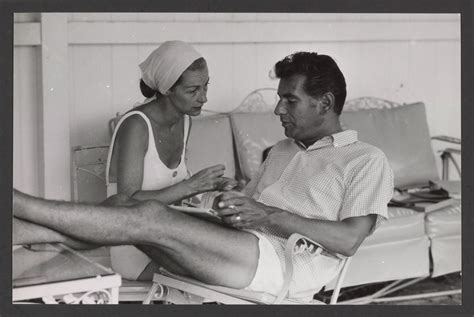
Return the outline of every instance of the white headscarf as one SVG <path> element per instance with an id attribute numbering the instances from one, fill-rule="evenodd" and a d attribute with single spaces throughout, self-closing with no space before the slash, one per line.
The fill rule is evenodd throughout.
<path id="1" fill-rule="evenodd" d="M 168 41 L 163 43 L 148 56 L 146 60 L 139 65 L 142 73 L 142 79 L 146 85 L 164 95 L 175 83 L 186 69 L 196 60 L 202 57 L 191 45 L 181 41 Z"/>

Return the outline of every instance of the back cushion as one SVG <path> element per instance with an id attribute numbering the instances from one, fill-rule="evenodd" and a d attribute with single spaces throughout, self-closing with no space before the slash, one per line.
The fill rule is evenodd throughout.
<path id="1" fill-rule="evenodd" d="M 240 168 L 243 178 L 249 180 L 254 176 L 262 162 L 262 155 L 264 150 L 268 147 L 285 138 L 284 131 L 279 119 L 273 112 L 266 112 L 262 113 L 233 113 L 230 115 L 232 127 L 234 134 L 236 149 Z"/>
<path id="2" fill-rule="evenodd" d="M 386 154 L 394 173 L 396 187 L 425 183 L 429 180 L 435 180 L 439 179 L 436 164 L 431 145 L 430 137 L 426 118 L 425 107 L 423 103 L 416 103 L 388 109 L 366 109 L 355 111 L 349 111 L 341 113 L 341 123 L 346 128 L 357 130 L 359 135 L 360 140 L 378 147 Z"/>
<path id="3" fill-rule="evenodd" d="M 211 116 L 194 118 L 193 120 L 187 147 L 187 165 L 189 170 L 193 174 L 204 168 L 219 164 L 224 164 L 226 168 L 225 172 L 225 176 L 235 178 L 235 163 L 233 151 L 233 145 L 232 132 L 229 117 L 225 115 L 213 115 Z"/>

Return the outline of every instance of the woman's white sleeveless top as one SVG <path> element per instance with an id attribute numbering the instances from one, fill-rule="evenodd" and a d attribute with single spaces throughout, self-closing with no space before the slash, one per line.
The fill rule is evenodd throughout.
<path id="1" fill-rule="evenodd" d="M 116 182 L 110 182 L 109 177 L 110 167 L 112 155 L 117 133 L 122 123 L 129 117 L 133 115 L 138 115 L 142 117 L 146 123 L 148 128 L 148 147 L 144 158 L 143 177 L 141 190 L 156 190 L 171 186 L 185 179 L 188 175 L 187 168 L 185 162 L 185 145 L 189 129 L 189 117 L 185 115 L 184 130 L 184 146 L 179 165 L 173 169 L 168 168 L 161 160 L 156 149 L 155 140 L 150 120 L 142 111 L 130 111 L 121 118 L 116 127 L 110 144 L 108 156 L 106 170 L 107 197 L 108 197 L 117 193 L 117 186 Z"/>
<path id="2" fill-rule="evenodd" d="M 156 149 L 155 140 L 150 120 L 143 112 L 137 111 L 130 111 L 123 116 L 118 123 L 114 131 L 109 149 L 106 170 L 107 197 L 117 193 L 117 183 L 109 181 L 109 176 L 111 160 L 116 137 L 121 124 L 129 117 L 133 115 L 138 115 L 142 117 L 146 123 L 148 128 L 148 147 L 144 159 L 143 178 L 141 190 L 158 190 L 175 184 L 185 179 L 188 175 L 187 168 L 185 162 L 185 152 L 186 142 L 189 131 L 190 120 L 188 116 L 185 116 L 184 129 L 184 145 L 179 164 L 176 168 L 170 169 L 162 162 Z M 147 255 L 133 246 L 116 246 L 110 248 L 111 262 L 112 268 L 124 278 L 132 280 L 136 280 L 150 262 L 152 261 Z"/>

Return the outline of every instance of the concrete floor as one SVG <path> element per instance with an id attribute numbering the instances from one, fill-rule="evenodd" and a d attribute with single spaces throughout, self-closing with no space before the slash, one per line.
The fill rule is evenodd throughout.
<path id="1" fill-rule="evenodd" d="M 392 297 L 405 296 L 428 293 L 461 289 L 462 287 L 462 278 L 459 272 L 435 278 L 428 278 L 398 291 L 387 295 L 384 297 Z M 453 295 L 449 295 L 417 299 L 394 301 L 387 301 L 372 303 L 374 305 L 462 305 L 462 294 L 455 294 Z M 339 301 L 343 301 L 370 295 L 381 289 L 390 283 L 380 283 L 363 286 L 353 287 L 341 290 Z M 316 297 L 321 300 L 327 301 L 331 294 L 331 292 L 321 294 Z"/>
<path id="2" fill-rule="evenodd" d="M 453 290 L 462 288 L 462 278 L 459 272 L 447 275 L 425 280 L 406 288 L 389 296 L 402 296 L 407 295 L 442 291 Z M 457 294 L 453 295 L 441 296 L 423 299 L 416 299 L 390 303 L 390 302 L 382 303 L 388 305 L 462 305 L 462 294 Z"/>

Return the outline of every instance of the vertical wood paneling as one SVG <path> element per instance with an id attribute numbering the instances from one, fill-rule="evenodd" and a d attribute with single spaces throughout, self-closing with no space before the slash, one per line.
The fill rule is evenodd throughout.
<path id="1" fill-rule="evenodd" d="M 204 22 L 218 22 L 231 21 L 232 19 L 232 13 L 200 13 L 199 16 L 199 21 Z"/>
<path id="2" fill-rule="evenodd" d="M 197 22 L 199 21 L 200 13 L 175 13 L 175 21 L 186 22 Z"/>
<path id="3" fill-rule="evenodd" d="M 453 43 L 441 43 L 436 48 L 434 55 L 434 72 L 435 79 L 432 84 L 438 92 L 442 92 L 447 91 L 452 93 L 442 93 L 436 94 L 434 113 L 432 120 L 433 130 L 434 134 L 439 134 L 443 133 L 447 134 L 460 136 L 461 132 L 460 125 L 455 123 L 460 122 L 461 116 L 461 109 L 459 106 L 461 102 L 460 93 L 461 82 L 460 65 L 460 46 Z"/>
<path id="4" fill-rule="evenodd" d="M 252 91 L 257 87 L 257 60 L 253 57 L 257 55 L 257 47 L 253 44 L 234 44 L 232 47 L 232 70 L 230 75 L 232 86 L 231 101 L 232 109 L 236 108 L 243 99 Z"/>
<path id="5" fill-rule="evenodd" d="M 257 13 L 256 18 L 256 20 L 260 22 L 277 21 L 281 22 L 288 21 L 291 19 L 287 13 Z"/>
<path id="6" fill-rule="evenodd" d="M 460 48 L 459 43 L 446 42 L 435 45 L 432 43 L 428 43 L 418 49 L 418 60 L 422 55 L 427 60 L 431 67 L 427 74 L 419 75 L 419 80 L 425 80 L 423 91 L 426 105 L 428 124 L 430 128 L 431 135 L 448 135 L 461 137 L 461 127 L 460 123 L 461 119 L 460 70 Z M 438 141 L 432 141 L 434 154 L 439 157 L 441 150 L 447 147 L 456 147 L 458 146 Z M 452 167 L 450 175 L 453 179 L 460 179 Z M 461 164 L 461 158 L 457 155 L 453 155 L 460 166 Z M 436 160 L 441 172 L 441 160 Z"/>
<path id="7" fill-rule="evenodd" d="M 56 199 L 70 199 L 70 177 L 71 173 L 70 166 L 70 126 L 68 100 L 68 71 L 67 14 L 41 13 L 41 78 L 40 82 L 42 99 L 41 108 L 41 145 L 40 176 L 44 186 L 44 197 Z"/>
<path id="8" fill-rule="evenodd" d="M 118 112 L 122 114 L 131 109 L 134 104 L 143 98 L 139 90 L 140 71 L 138 65 L 142 61 L 139 61 L 138 51 L 139 51 L 137 46 L 117 45 L 112 47 L 111 85 L 112 93 L 112 107 L 114 114 Z"/>
<path id="9" fill-rule="evenodd" d="M 97 21 L 112 21 L 111 17 L 111 13 L 102 12 L 98 12 L 96 13 L 73 13 L 72 17 L 73 21 L 79 21 L 83 22 L 90 21 L 90 22 Z"/>
<path id="10" fill-rule="evenodd" d="M 257 19 L 257 13 L 233 13 L 232 16 L 232 21 L 241 22 L 255 22 Z"/>
<path id="11" fill-rule="evenodd" d="M 143 45 L 138 46 L 138 63 L 135 64 L 138 66 L 138 64 L 142 62 L 150 55 L 152 51 L 156 49 L 162 43 L 155 43 L 157 44 Z"/>
<path id="12" fill-rule="evenodd" d="M 123 21 L 133 22 L 138 21 L 138 17 L 139 13 L 134 12 L 130 12 L 120 13 L 114 12 L 116 13 L 110 13 L 110 21 L 119 22 L 125 22 Z"/>
<path id="13" fill-rule="evenodd" d="M 349 99 L 365 96 L 374 96 L 400 102 L 407 101 L 398 99 L 399 95 L 397 91 L 407 78 L 407 53 L 403 46 L 391 43 L 379 43 L 375 42 L 362 45 L 351 46 L 349 42 L 341 45 L 339 64 L 345 75 Z"/>
<path id="14" fill-rule="evenodd" d="M 33 195 L 39 195 L 42 191 L 39 181 L 39 165 L 40 155 L 39 136 L 40 132 L 38 121 L 40 114 L 41 105 L 40 100 L 40 92 L 37 83 L 39 81 L 40 67 L 39 49 L 31 47 L 18 47 L 14 49 L 14 71 L 13 75 L 14 85 L 13 114 L 13 186 L 18 189 Z"/>
<path id="15" fill-rule="evenodd" d="M 257 84 L 257 88 L 270 87 L 277 88 L 278 81 L 269 77 L 269 75 L 272 70 L 275 63 L 276 62 L 291 52 L 290 45 L 289 43 L 283 43 L 281 44 L 276 43 L 272 44 L 257 44 L 257 52 L 256 59 L 257 63 L 256 68 Z"/>
<path id="16" fill-rule="evenodd" d="M 343 72 L 345 77 L 347 88 L 347 98 L 351 99 L 364 96 L 368 96 L 369 83 L 368 83 L 371 71 L 363 69 L 364 62 L 363 61 L 367 53 L 366 49 L 361 45 L 353 45 L 351 42 L 346 44 L 341 44 L 342 50 L 338 63 L 339 66 Z M 323 52 L 319 50 L 318 52 Z"/>
<path id="17" fill-rule="evenodd" d="M 168 22 L 175 21 L 175 14 L 173 13 L 139 13 L 138 16 L 138 21 L 147 21 L 152 22 L 161 21 Z"/>
<path id="18" fill-rule="evenodd" d="M 76 46 L 69 48 L 72 52 L 71 67 L 74 73 L 73 84 L 70 101 L 72 106 L 71 113 L 71 142 L 72 146 L 108 143 L 109 139 L 109 134 L 107 128 L 107 121 L 113 116 L 112 97 L 112 50 L 111 46 Z"/>
<path id="19" fill-rule="evenodd" d="M 344 72 L 348 86 L 348 98 L 371 96 L 402 102 L 424 101 L 426 105 L 428 122 L 432 134 L 447 134 L 460 137 L 460 45 L 458 41 L 421 40 L 416 42 L 403 41 L 359 41 L 355 39 L 351 41 L 335 41 L 263 43 L 259 42 L 241 43 L 217 43 L 207 44 L 193 43 L 208 61 L 211 80 L 206 108 L 218 111 L 231 111 L 252 90 L 264 87 L 277 87 L 278 81 L 270 79 L 268 75 L 275 62 L 294 51 L 309 50 L 333 56 Z M 138 66 L 160 43 L 140 45 L 69 45 L 69 72 L 70 142 L 72 146 L 100 144 L 109 142 L 107 122 L 115 113 L 127 111 L 135 102 L 143 100 L 138 87 L 140 75 Z M 36 79 L 30 74 L 42 74 L 37 54 L 30 46 L 20 51 L 18 46 L 15 50 L 14 133 L 14 184 L 25 191 L 35 194 L 39 192 L 38 167 L 39 148 L 37 139 L 41 105 L 38 101 L 40 97 L 41 78 Z M 324 21 L 340 26 L 377 21 L 399 23 L 410 22 L 415 33 L 420 21 L 453 21 L 453 15 L 434 16 L 430 15 L 401 15 L 295 14 L 231 13 L 227 14 L 205 13 L 71 13 L 66 16 L 72 21 L 166 21 L 206 23 L 219 21 L 252 22 L 292 22 Z M 34 13 L 15 16 L 15 21 L 30 22 L 36 18 Z M 204 35 L 212 39 L 213 33 Z M 188 32 L 197 32 L 198 27 Z M 268 34 L 273 37 L 280 34 Z"/>
<path id="20" fill-rule="evenodd" d="M 288 13 L 287 16 L 289 21 L 297 22 L 310 21 L 311 21 L 311 17 L 315 15 L 311 13 Z"/>
<path id="21" fill-rule="evenodd" d="M 232 60 L 232 51 L 225 45 L 194 45 L 197 50 L 205 57 L 208 65 L 210 76 L 210 84 L 207 96 L 208 101 L 205 105 L 206 109 L 217 111 L 228 111 L 232 109 L 232 86 L 231 81 L 232 63 L 228 62 Z"/>

